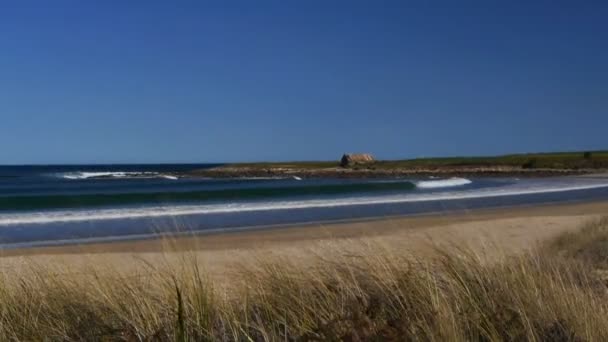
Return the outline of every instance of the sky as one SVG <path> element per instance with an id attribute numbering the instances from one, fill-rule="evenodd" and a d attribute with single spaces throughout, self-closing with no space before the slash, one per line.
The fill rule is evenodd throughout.
<path id="1" fill-rule="evenodd" d="M 336 160 L 345 152 L 369 152 L 382 159 L 469 155 L 488 155 L 523 152 L 607 149 L 608 139 L 608 2 L 578 1 L 451 1 L 447 2 L 373 1 L 73 1 L 23 1 L 0 3 L 0 164 L 124 163 Z"/>

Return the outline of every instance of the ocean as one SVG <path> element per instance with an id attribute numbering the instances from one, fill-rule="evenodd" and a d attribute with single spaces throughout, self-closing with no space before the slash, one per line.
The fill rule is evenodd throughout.
<path id="1" fill-rule="evenodd" d="M 160 234 L 184 234 L 196 232 L 235 231 L 273 225 L 282 225 L 440 212 L 462 211 L 472 209 L 598 199 L 608 199 L 608 177 L 562 177 L 517 179 L 512 177 L 377 179 L 325 179 L 269 178 L 214 179 L 177 177 L 182 172 L 215 166 L 210 164 L 164 164 L 157 165 L 0 166 L 0 248 L 12 248 L 154 237 Z"/>

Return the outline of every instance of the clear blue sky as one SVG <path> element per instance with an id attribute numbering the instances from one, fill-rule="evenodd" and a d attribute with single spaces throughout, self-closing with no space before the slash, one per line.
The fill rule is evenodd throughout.
<path id="1" fill-rule="evenodd" d="M 168 162 L 204 162 L 311 159 L 337 159 L 344 152 L 371 152 L 381 159 L 425 156 L 499 154 L 512 152 L 608 149 L 608 2 L 506 1 L 452 2 L 414 5 L 408 1 L 272 1 L 215 2 L 213 6 L 204 1 L 94 1 L 44 1 L 3 2 L 0 6 L 0 164 L 47 163 Z"/>

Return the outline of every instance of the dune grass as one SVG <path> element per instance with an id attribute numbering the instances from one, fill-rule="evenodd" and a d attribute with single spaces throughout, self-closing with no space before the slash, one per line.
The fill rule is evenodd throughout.
<path id="1" fill-rule="evenodd" d="M 42 264 L 27 263 L 18 270 L 4 270 L 0 283 L 0 340 L 29 341 L 55 340 L 76 341 L 319 341 L 324 340 L 369 341 L 392 340 L 441 341 L 608 341 L 608 294 L 602 271 L 606 268 L 606 242 L 608 238 L 608 219 L 587 224 L 578 232 L 565 234 L 530 251 L 514 255 L 501 255 L 492 257 L 457 246 L 437 248 L 431 257 L 420 258 L 376 241 L 356 240 L 311 248 L 311 262 L 266 255 L 235 265 L 223 281 L 209 279 L 194 253 L 170 254 L 164 263 L 152 264 L 142 261 L 138 273 L 126 273 L 99 265 L 91 265 L 85 272 L 73 273 L 67 268 L 61 273 Z"/>

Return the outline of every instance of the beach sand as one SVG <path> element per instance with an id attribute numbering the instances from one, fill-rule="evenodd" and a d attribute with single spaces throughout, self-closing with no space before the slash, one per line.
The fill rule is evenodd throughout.
<path id="1" fill-rule="evenodd" d="M 231 267 L 253 261 L 261 257 L 275 256 L 305 262 L 307 258 L 337 251 L 348 251 L 350 245 L 360 249 L 361 243 L 399 248 L 418 255 L 432 252 L 436 247 L 447 246 L 467 247 L 476 252 L 490 254 L 503 254 L 521 251 L 532 247 L 538 242 L 563 232 L 576 229 L 586 222 L 608 214 L 608 201 L 597 202 L 530 206 L 466 211 L 455 213 L 439 213 L 406 217 L 392 217 L 359 221 L 301 225 L 285 227 L 271 227 L 231 233 L 219 233 L 186 237 L 80 245 L 8 250 L 2 251 L 0 267 L 14 269 L 33 263 L 56 269 L 58 273 L 77 273 L 95 264 L 134 274 L 145 272 L 146 265 L 172 265 L 186 254 L 197 258 L 209 274 L 215 277 L 224 277 Z"/>

